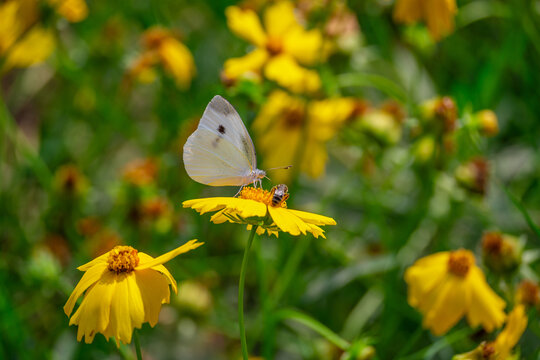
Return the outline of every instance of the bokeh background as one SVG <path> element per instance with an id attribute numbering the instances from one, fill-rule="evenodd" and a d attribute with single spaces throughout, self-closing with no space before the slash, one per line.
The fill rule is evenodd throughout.
<path id="1" fill-rule="evenodd" d="M 105 359 L 134 358 L 132 347 L 108 342 L 99 334 L 92 344 L 79 343 L 62 307 L 82 274 L 75 268 L 122 243 L 156 256 L 196 237 L 206 245 L 165 265 L 179 281 L 179 294 L 163 307 L 157 327 L 142 326 L 141 338 L 145 359 L 240 359 L 236 305 L 239 269 L 248 232 L 238 224 L 215 224 L 181 205 L 184 200 L 212 196 L 233 196 L 239 189 L 209 187 L 189 179 L 182 164 L 182 148 L 213 95 L 221 94 L 235 106 L 253 137 L 261 170 L 276 166 L 276 154 L 291 154 L 292 169 L 271 171 L 263 186 L 268 189 L 281 181 L 290 187 L 289 207 L 331 216 L 339 225 L 326 228 L 326 239 L 301 236 L 258 237 L 248 267 L 246 290 L 246 321 L 248 341 L 252 355 L 280 359 L 444 359 L 472 349 L 492 335 L 468 329 L 464 321 L 440 338 L 421 327 L 422 316 L 408 304 L 403 270 L 423 255 L 462 247 L 474 251 L 482 266 L 482 235 L 489 230 L 513 235 L 522 248 L 518 269 L 503 276 L 486 270 L 491 286 L 511 303 L 512 291 L 523 278 L 538 282 L 540 203 L 540 70 L 540 1 L 458 0 L 455 27 L 442 36 L 434 36 L 424 21 L 404 25 L 395 18 L 392 0 L 301 0 L 294 3 L 299 23 L 306 29 L 316 29 L 324 40 L 324 51 L 308 68 L 321 79 L 315 91 L 294 91 L 259 72 L 233 78 L 223 72 L 226 60 L 246 55 L 253 47 L 227 25 L 226 8 L 237 4 L 263 14 L 273 1 L 127 1 L 9 1 L 0 3 L 0 333 L 0 359 Z M 535 309 L 530 311 L 528 328 L 520 342 L 521 358 L 539 359 L 540 328 Z M 329 339 L 304 324 L 298 311 L 355 345 L 358 350 L 345 352 Z M 346 98 L 348 111 L 333 102 L 318 112 L 305 103 Z M 304 106 L 279 99 L 268 105 L 276 90 L 298 99 Z M 45 34 L 15 49 L 38 26 Z M 271 126 L 286 118 L 287 122 L 281 133 Z M 278 108 L 282 111 L 275 119 L 261 115 Z M 293 144 L 287 134 L 295 132 L 302 141 Z M 5 9 L 18 2 L 18 13 Z M 267 127 L 250 125 L 267 119 Z"/>

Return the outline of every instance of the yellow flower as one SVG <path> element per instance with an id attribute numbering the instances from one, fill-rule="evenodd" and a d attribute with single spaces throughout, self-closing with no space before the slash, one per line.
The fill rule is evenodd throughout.
<path id="1" fill-rule="evenodd" d="M 452 32 L 454 28 L 454 17 L 457 12 L 456 0 L 397 0 L 394 12 L 394 17 L 395 21 L 408 24 L 416 22 L 420 20 L 425 20 L 433 39 L 438 40 L 442 37 Z"/>
<path id="2" fill-rule="evenodd" d="M 154 27 L 147 30 L 143 35 L 142 41 L 145 48 L 144 52 L 134 61 L 130 68 L 129 73 L 130 77 L 145 83 L 152 82 L 155 78 L 155 73 L 152 68 L 157 64 L 161 64 L 166 71 L 174 78 L 178 87 L 182 89 L 189 89 L 192 79 L 196 73 L 195 63 L 191 53 L 185 45 L 178 41 L 170 30 L 160 27 Z"/>
<path id="3" fill-rule="evenodd" d="M 456 251 L 448 252 L 441 252 L 424 257 L 407 269 L 405 273 L 405 280 L 408 285 L 408 301 L 410 305 L 418 309 L 423 315 L 423 326 L 431 330 L 434 335 L 443 335 L 465 315 L 472 328 L 481 325 L 488 333 L 501 326 L 505 318 L 504 311 L 505 303 L 487 284 L 483 272 L 475 264 L 474 255 L 470 251 L 461 249 Z"/>
<path id="4" fill-rule="evenodd" d="M 526 328 L 528 320 L 525 313 L 525 309 L 523 305 L 517 305 L 508 316 L 508 320 L 504 328 L 493 342 L 484 342 L 475 349 L 467 353 L 457 355 L 452 358 L 454 360 L 507 360 L 514 359 L 511 353 L 512 350 L 518 342 Z"/>
<path id="5" fill-rule="evenodd" d="M 348 98 L 338 98 L 307 102 L 303 99 L 291 96 L 285 92 L 279 90 L 271 93 L 267 101 L 263 106 L 253 124 L 253 128 L 257 132 L 259 141 L 258 148 L 264 154 L 265 164 L 267 168 L 292 165 L 312 177 L 317 177 L 323 174 L 328 157 L 325 145 L 330 139 L 334 137 L 340 127 L 352 114 L 355 108 L 355 100 Z M 276 171 L 272 176 L 273 180 L 285 183 L 290 175 L 290 171 Z"/>
<path id="6" fill-rule="evenodd" d="M 496 359 L 504 360 L 509 358 L 512 349 L 518 342 L 527 326 L 528 319 L 525 313 L 525 309 L 523 305 L 517 305 L 508 315 L 508 320 L 504 328 L 495 340 L 494 344 Z"/>
<path id="7" fill-rule="evenodd" d="M 248 225 L 248 230 L 253 226 L 257 226 L 257 234 L 266 233 L 278 236 L 279 231 L 287 232 L 295 236 L 302 234 L 311 233 L 316 237 L 321 236 L 325 239 L 324 232 L 319 226 L 324 225 L 336 225 L 335 220 L 325 216 L 296 210 L 288 209 L 284 200 L 274 205 L 272 204 L 273 192 L 254 187 L 244 187 L 238 197 L 218 197 L 189 200 L 183 202 L 183 207 L 192 208 L 201 214 L 209 212 L 217 212 L 209 219 L 216 224 L 228 221 Z"/>
<path id="8" fill-rule="evenodd" d="M 28 67 L 45 61 L 50 55 L 54 49 L 55 45 L 55 40 L 53 30 L 43 27 L 39 24 L 40 8 L 40 3 L 35 0 L 10 0 L 0 5 L 0 47 L 0 56 L 6 59 L 1 70 L 6 71 L 15 67 Z M 88 9 L 84 0 L 48 0 L 48 4 L 54 8 L 58 14 L 64 17 L 69 21 L 74 22 L 80 21 L 86 17 L 88 13 Z"/>
<path id="9" fill-rule="evenodd" d="M 169 303 L 170 297 L 169 284 L 177 294 L 177 285 L 175 280 L 169 272 L 162 264 L 181 254 L 203 245 L 196 240 L 192 240 L 187 243 L 167 253 L 155 258 L 136 250 L 129 246 L 118 246 L 88 263 L 77 268 L 85 273 L 64 306 L 64 311 L 69 318 L 78 298 L 86 292 L 80 305 L 68 323 L 78 325 L 77 341 L 81 341 L 84 335 L 86 343 L 91 343 L 96 333 L 101 333 L 108 339 L 113 336 L 119 346 L 119 341 L 130 344 L 133 328 L 141 328 L 143 323 L 149 322 L 152 327 L 157 323 L 162 303 Z"/>
<path id="10" fill-rule="evenodd" d="M 223 77 L 227 80 L 235 80 L 239 78 L 259 78 L 263 72 L 265 77 L 294 92 L 313 92 L 318 90 L 321 85 L 317 72 L 305 68 L 299 65 L 311 66 L 321 60 L 323 43 L 321 32 L 317 29 L 305 30 L 299 23 L 295 16 L 293 4 L 289 1 L 279 1 L 268 6 L 264 13 L 264 29 L 255 11 L 234 6 L 228 7 L 226 13 L 228 26 L 235 34 L 253 44 L 257 48 L 243 57 L 230 59 L 225 62 Z"/>

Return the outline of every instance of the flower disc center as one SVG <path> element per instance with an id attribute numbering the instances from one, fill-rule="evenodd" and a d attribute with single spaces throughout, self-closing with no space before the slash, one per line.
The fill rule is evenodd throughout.
<path id="1" fill-rule="evenodd" d="M 237 198 L 252 200 L 263 203 L 268 206 L 272 206 L 273 192 L 269 191 L 259 188 L 248 187 L 244 187 Z M 286 207 L 286 201 L 281 201 L 277 207 Z"/>
<path id="2" fill-rule="evenodd" d="M 132 272 L 139 263 L 138 251 L 130 246 L 117 246 L 112 250 L 110 252 L 107 260 L 108 264 L 108 269 L 117 273 L 126 272 Z"/>
<path id="3" fill-rule="evenodd" d="M 458 276 L 462 277 L 466 276 L 471 266 L 474 265 L 474 257 L 466 250 L 458 250 L 450 253 L 450 257 L 448 261 L 448 270 L 452 273 Z"/>

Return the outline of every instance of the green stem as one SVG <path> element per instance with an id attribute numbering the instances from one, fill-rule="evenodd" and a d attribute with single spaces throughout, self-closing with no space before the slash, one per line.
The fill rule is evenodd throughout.
<path id="1" fill-rule="evenodd" d="M 256 232 L 257 226 L 253 226 L 248 239 L 248 242 L 245 248 L 242 262 L 239 282 L 238 299 L 238 311 L 240 332 L 240 336 L 242 351 L 242 355 L 244 360 L 248 360 L 248 351 L 245 331 L 244 318 L 244 307 L 243 309 L 244 291 L 245 277 L 249 251 L 253 242 L 254 236 Z"/>
<path id="2" fill-rule="evenodd" d="M 134 340 L 136 352 L 137 358 L 138 360 L 142 360 L 142 355 L 139 338 L 137 329 L 134 329 Z"/>

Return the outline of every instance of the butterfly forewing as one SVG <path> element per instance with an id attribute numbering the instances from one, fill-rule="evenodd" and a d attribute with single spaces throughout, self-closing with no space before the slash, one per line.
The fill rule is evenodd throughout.
<path id="1" fill-rule="evenodd" d="M 246 175 L 256 168 L 256 157 L 254 147 L 250 137 L 240 117 L 232 105 L 220 96 L 215 96 L 207 107 L 197 129 L 188 139 L 184 147 L 184 165 L 189 176 L 196 181 L 205 184 L 216 186 L 225 186 L 244 185 Z"/>

